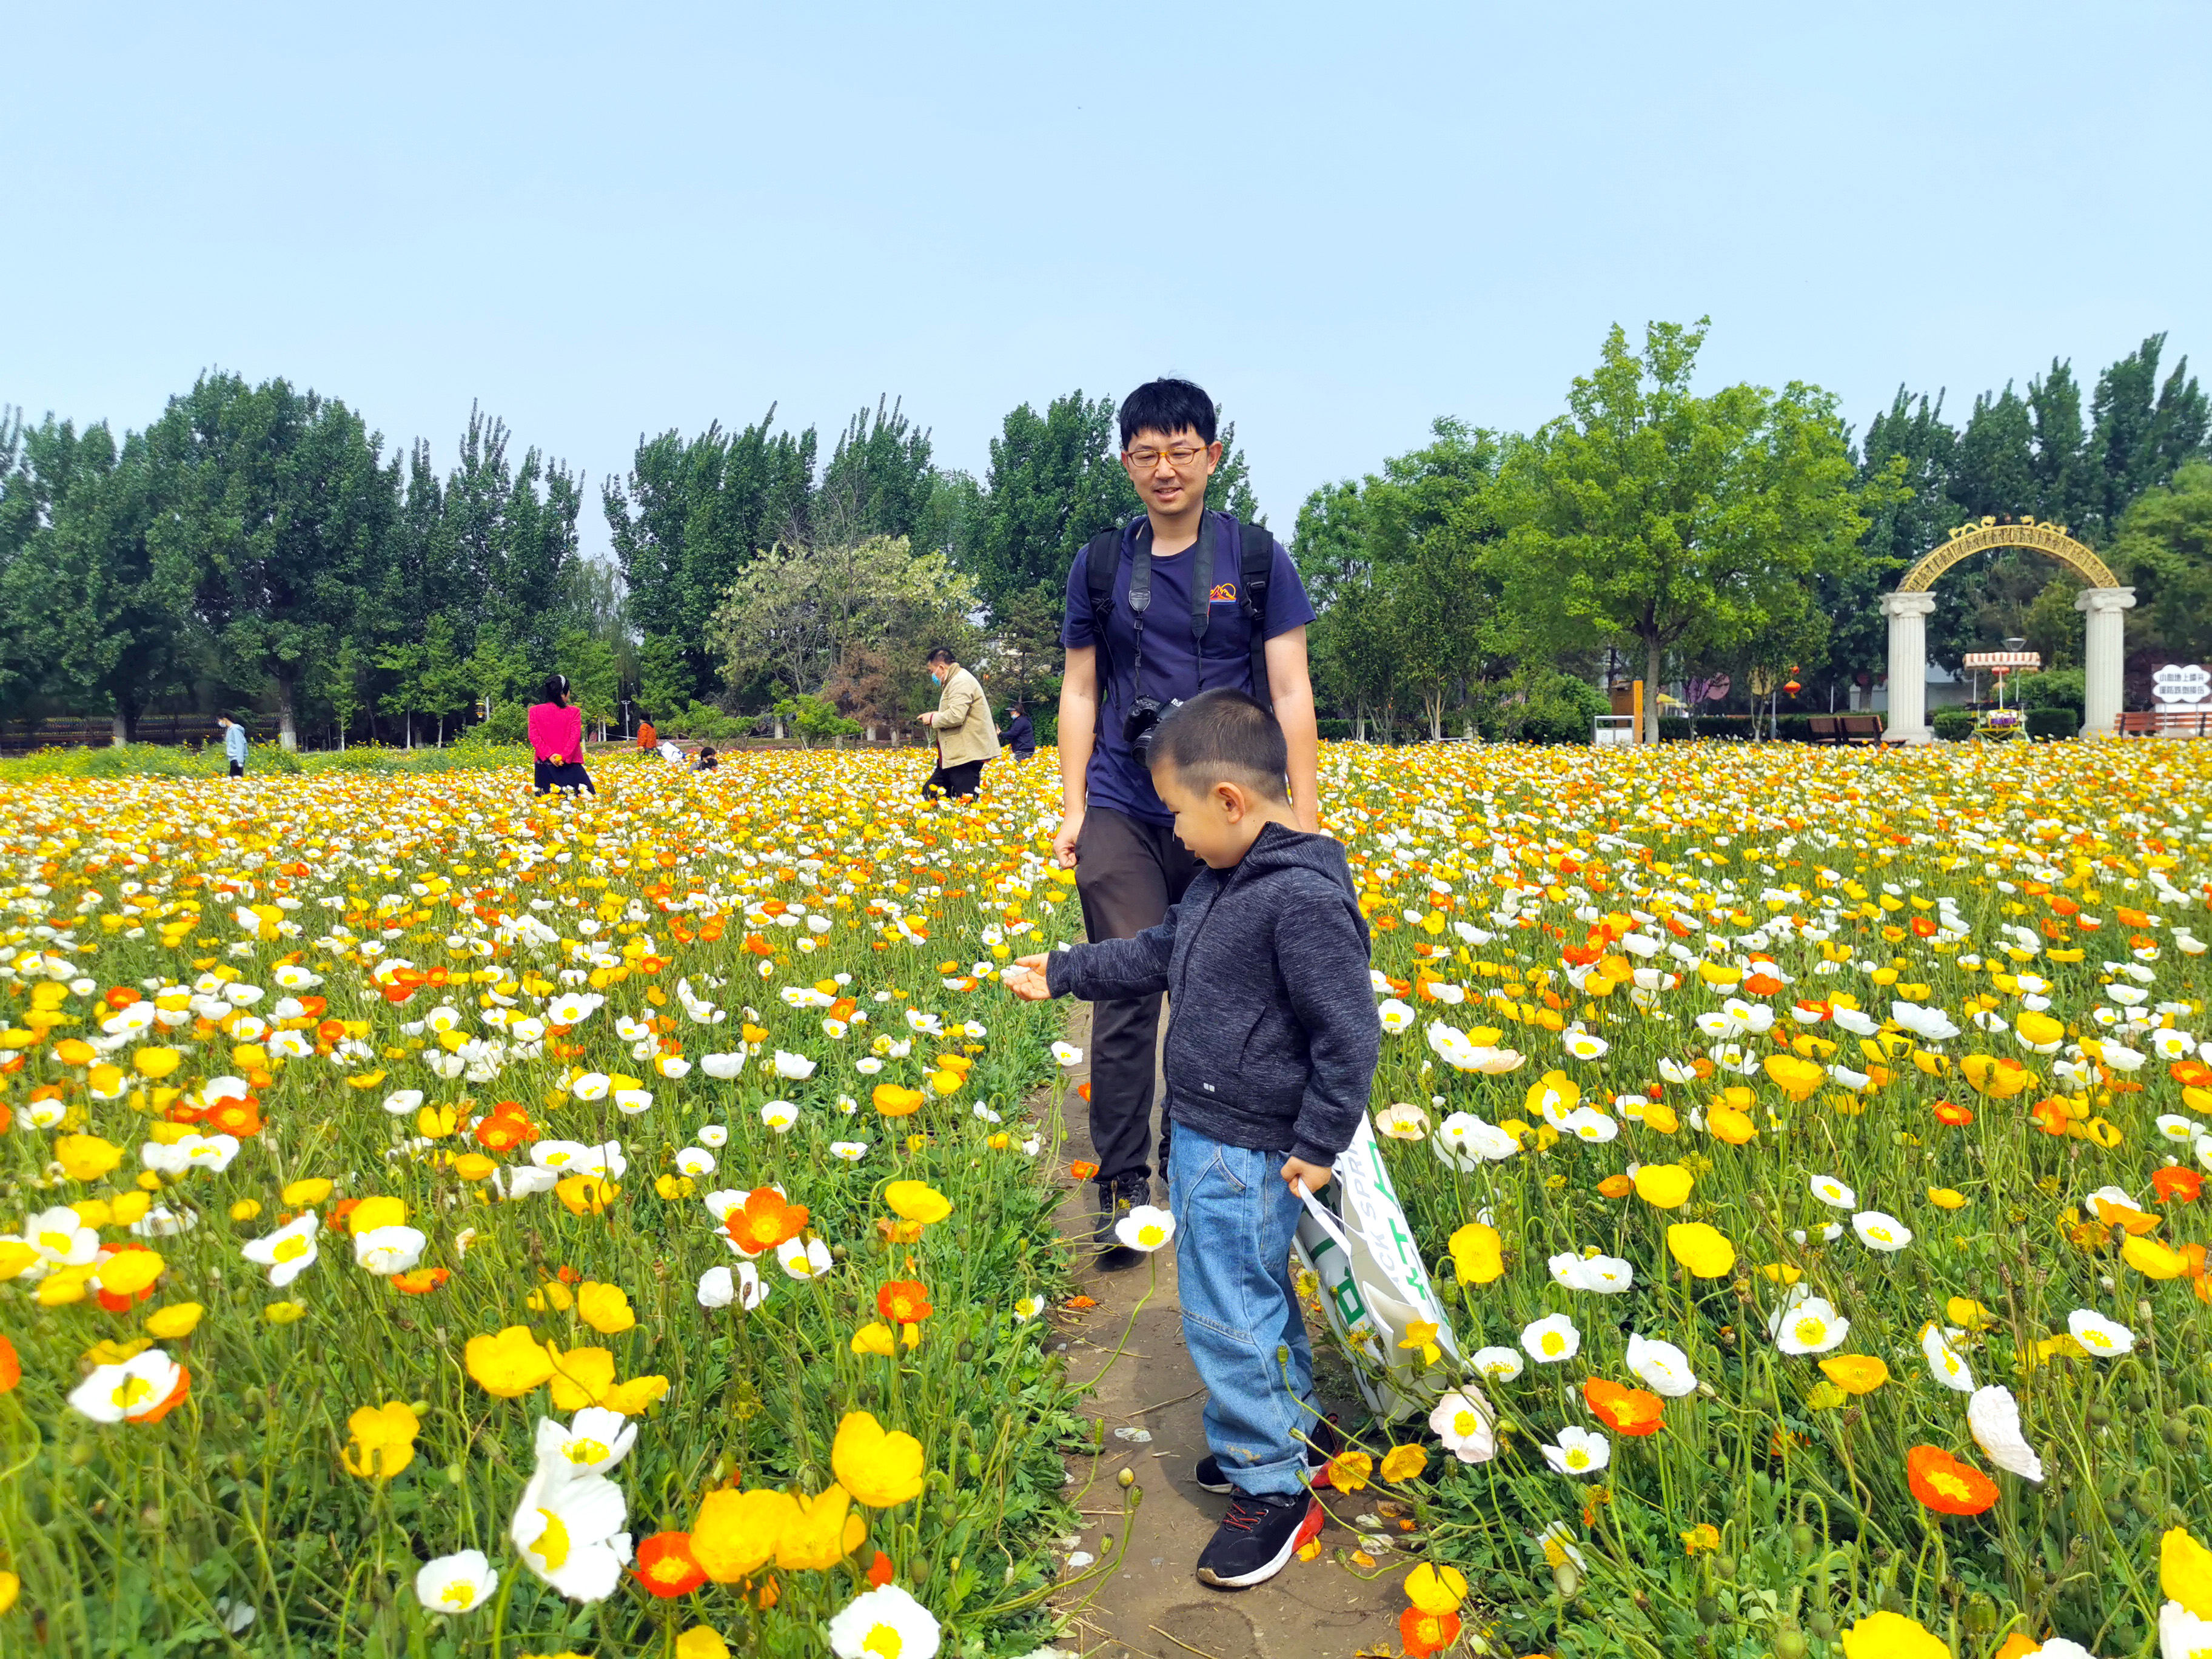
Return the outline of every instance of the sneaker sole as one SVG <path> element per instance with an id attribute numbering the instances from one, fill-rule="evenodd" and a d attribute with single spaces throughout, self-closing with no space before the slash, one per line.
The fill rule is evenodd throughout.
<path id="1" fill-rule="evenodd" d="M 1306 1517 L 1275 1558 L 1247 1573 L 1235 1577 L 1222 1577 L 1208 1569 L 1200 1568 L 1196 1576 L 1201 1583 L 1216 1589 L 1237 1589 L 1252 1587 L 1272 1578 L 1282 1571 L 1298 1549 L 1318 1536 L 1326 1521 L 1325 1513 L 1318 1502 L 1310 1499 Z"/>

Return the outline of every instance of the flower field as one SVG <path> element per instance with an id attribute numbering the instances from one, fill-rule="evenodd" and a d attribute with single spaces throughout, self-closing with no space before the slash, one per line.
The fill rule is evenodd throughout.
<path id="1" fill-rule="evenodd" d="M 1048 865 L 1051 763 L 994 768 L 981 807 L 920 805 L 911 757 L 749 755 L 705 777 L 618 760 L 593 800 L 536 801 L 514 772 L 43 781 L 3 793 L 0 1306 L 0 1651 L 56 1653 L 1029 1655 L 1048 1641 L 1065 1449 L 1089 1443 L 1038 1315 L 1067 1290 L 1053 1231 L 1057 1010 L 1000 994 L 997 964 L 1080 933 L 1071 889 Z M 1364 884 L 1386 1039 L 1373 1122 L 1451 1320 L 1376 1357 L 1434 1409 L 1339 1456 L 1327 1501 L 1360 1536 L 1350 1569 L 1403 1577 L 1405 1652 L 1911 1656 L 2194 1654 L 2212 1641 L 2212 1304 L 2202 1176 L 2212 1156 L 2208 957 L 2212 750 L 2148 743 L 1946 746 L 1899 756 L 1784 746 L 1324 750 L 1324 813 Z"/>
<path id="2" fill-rule="evenodd" d="M 1044 1641 L 1045 1533 L 1062 1524 L 1060 1445 L 1079 1431 L 1036 1318 L 1066 1272 L 1052 1241 L 1051 1133 L 1024 1109 L 1052 1076 L 1058 1024 L 978 978 L 1069 907 L 1035 850 L 1036 803 L 1018 796 L 975 810 L 922 805 L 911 760 L 792 755 L 694 778 L 653 761 L 605 764 L 597 800 L 532 799 L 525 772 L 42 783 L 0 796 L 8 908 L 0 1060 L 7 1209 L 0 1223 L 0 1651 L 90 1654 L 1026 1654 Z"/>
<path id="3" fill-rule="evenodd" d="M 1493 1652 L 1902 1656 L 2200 1654 L 2212 1643 L 2211 1298 L 2203 1181 L 2212 1149 L 2212 1023 L 2206 1017 L 2212 750 L 2201 744 L 2064 744 L 1852 754 L 1773 745 L 1649 750 L 1401 750 L 1382 765 L 1344 751 L 1324 769 L 1373 921 L 1385 1044 L 1375 1114 L 1403 1204 L 1451 1309 L 1458 1360 L 1418 1329 L 1394 1357 L 1439 1396 L 1427 1436 L 1365 1440 L 1339 1485 L 1395 1474 L 1414 1513 L 1397 1522 L 1453 1571 L 1416 1582 L 1403 1632 L 1414 1652 L 1489 1625 Z"/>

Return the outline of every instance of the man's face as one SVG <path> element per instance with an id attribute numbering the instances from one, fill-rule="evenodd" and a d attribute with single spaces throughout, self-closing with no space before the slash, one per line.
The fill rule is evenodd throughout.
<path id="1" fill-rule="evenodd" d="M 949 665 L 933 662 L 928 669 L 933 681 L 942 685 L 949 674 Z"/>
<path id="2" fill-rule="evenodd" d="M 1223 451 L 1220 443 L 1206 444 L 1194 428 L 1170 435 L 1152 428 L 1140 428 L 1121 454 L 1122 463 L 1146 507 L 1170 517 L 1203 501 L 1206 483 L 1220 461 Z"/>

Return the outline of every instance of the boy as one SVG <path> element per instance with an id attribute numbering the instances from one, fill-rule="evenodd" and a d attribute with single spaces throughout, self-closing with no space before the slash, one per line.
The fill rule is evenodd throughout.
<path id="1" fill-rule="evenodd" d="M 1296 1188 L 1323 1188 L 1365 1110 L 1381 1041 L 1370 980 L 1368 932 L 1340 846 L 1328 836 L 1302 832 L 1288 793 L 1286 740 L 1273 713 L 1243 691 L 1217 687 L 1163 714 L 1148 756 L 1152 783 L 1172 813 L 1175 835 L 1204 866 L 1163 922 L 1137 935 L 1023 958 L 1007 988 L 1029 1000 L 1069 994 L 1091 1000 L 1168 995 L 1170 1014 L 1164 1064 L 1172 1133 L 1168 1172 L 1172 1216 L 1188 1247 L 1177 1255 L 1185 1341 L 1209 1396 L 1203 1417 L 1212 1455 L 1198 1466 L 1200 1485 L 1235 1493 L 1227 1515 L 1197 1563 L 1201 1583 L 1240 1589 L 1273 1577 L 1324 1519 L 1307 1486 L 1336 1443 L 1311 1400 L 1311 1356 L 1288 1263 L 1301 1206 Z"/>
<path id="2" fill-rule="evenodd" d="M 222 728 L 228 775 L 232 778 L 242 778 L 248 753 L 248 739 L 245 726 L 225 714 L 217 716 L 219 726 Z"/>

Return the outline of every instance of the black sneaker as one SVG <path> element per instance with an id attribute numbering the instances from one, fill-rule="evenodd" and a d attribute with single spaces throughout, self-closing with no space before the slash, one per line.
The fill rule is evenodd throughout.
<path id="1" fill-rule="evenodd" d="M 1196 1575 L 1201 1583 L 1218 1589 L 1237 1589 L 1263 1583 L 1280 1571 L 1300 1547 L 1319 1534 L 1326 1518 L 1321 1505 L 1308 1492 L 1293 1494 L 1238 1494 L 1199 1559 Z"/>
<path id="2" fill-rule="evenodd" d="M 1101 1267 L 1111 1269 L 1133 1266 L 1142 1254 L 1123 1244 L 1115 1231 L 1119 1222 L 1129 1215 L 1135 1206 L 1151 1201 L 1151 1182 L 1146 1176 L 1126 1176 L 1098 1183 L 1097 1218 L 1094 1224 L 1093 1242 Z"/>
<path id="3" fill-rule="evenodd" d="M 1310 1486 L 1320 1490 L 1331 1485 L 1327 1470 L 1329 1462 L 1341 1448 L 1342 1442 L 1331 1419 L 1316 1419 L 1307 1431 L 1309 1443 L 1304 1448 L 1305 1463 Z M 1236 1489 L 1226 1478 L 1217 1457 L 1210 1454 L 1198 1463 L 1194 1471 L 1195 1482 L 1202 1490 L 1222 1494 Z"/>

